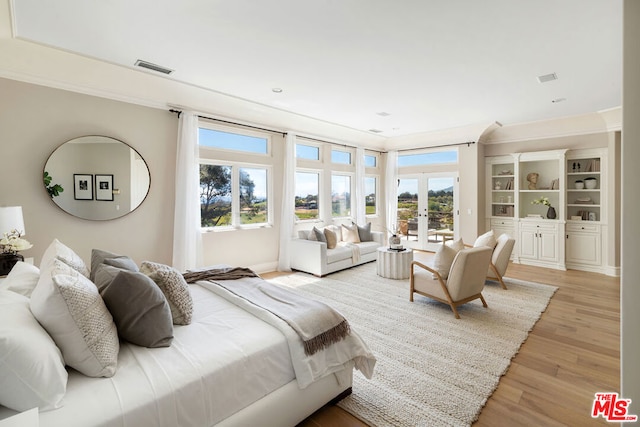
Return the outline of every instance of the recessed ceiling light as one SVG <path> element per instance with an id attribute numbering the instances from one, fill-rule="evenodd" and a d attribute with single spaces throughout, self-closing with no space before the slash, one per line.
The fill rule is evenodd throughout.
<path id="1" fill-rule="evenodd" d="M 143 68 L 158 72 L 165 74 L 171 74 L 174 70 L 155 64 L 151 63 L 150 62 L 138 59 L 135 63 L 134 65 Z"/>
<path id="2" fill-rule="evenodd" d="M 370 132 L 375 133 L 381 133 L 384 131 L 377 129 L 369 129 Z"/>
<path id="3" fill-rule="evenodd" d="M 550 101 L 553 103 L 557 103 L 561 102 L 566 101 L 566 98 L 557 98 Z"/>
<path id="4" fill-rule="evenodd" d="M 272 92 L 277 93 L 282 93 L 283 91 L 283 89 L 282 88 L 274 87 L 276 88 L 272 88 Z"/>
<path id="5" fill-rule="evenodd" d="M 382 117 L 386 117 L 391 115 L 390 113 L 382 111 L 383 112 L 377 112 L 376 114 Z"/>

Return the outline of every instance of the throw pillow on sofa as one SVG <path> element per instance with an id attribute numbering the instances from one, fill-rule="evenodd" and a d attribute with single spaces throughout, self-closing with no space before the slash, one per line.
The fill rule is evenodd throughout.
<path id="1" fill-rule="evenodd" d="M 333 249 L 337 246 L 338 240 L 338 238 L 336 232 L 328 227 L 324 227 L 324 234 L 325 240 L 327 244 L 327 249 Z"/>
<path id="2" fill-rule="evenodd" d="M 363 242 L 374 241 L 373 236 L 371 233 L 371 222 L 369 222 L 364 226 L 360 226 L 354 223 L 351 224 L 356 225 L 357 228 L 360 241 Z"/>
<path id="3" fill-rule="evenodd" d="M 361 241 L 359 236 L 358 229 L 356 225 L 342 225 L 341 228 L 342 237 L 342 241 L 350 243 L 360 243 Z"/>

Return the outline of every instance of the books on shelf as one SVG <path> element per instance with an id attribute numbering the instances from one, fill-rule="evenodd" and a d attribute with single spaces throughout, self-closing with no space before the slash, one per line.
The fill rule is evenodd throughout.
<path id="1" fill-rule="evenodd" d="M 505 190 L 513 190 L 514 182 L 513 178 L 512 178 L 508 180 L 505 187 Z"/>
<path id="2" fill-rule="evenodd" d="M 591 159 L 587 161 L 587 164 L 585 168 L 585 172 L 600 172 L 600 159 Z"/>

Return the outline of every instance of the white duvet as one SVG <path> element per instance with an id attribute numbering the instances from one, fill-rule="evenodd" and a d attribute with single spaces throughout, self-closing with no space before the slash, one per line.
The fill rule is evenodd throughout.
<path id="1" fill-rule="evenodd" d="M 284 337 L 289 334 L 260 319 L 270 317 L 263 313 L 248 314 L 244 309 L 198 285 L 190 285 L 194 303 L 194 314 L 191 326 L 174 326 L 174 338 L 171 347 L 149 349 L 122 342 L 116 375 L 110 378 L 90 378 L 70 369 L 68 385 L 62 408 L 40 413 L 40 427 L 139 426 L 208 426 L 216 424 L 293 380 L 299 374 L 300 387 L 308 385 L 310 381 L 340 369 L 342 360 L 351 360 L 347 353 L 354 350 L 363 354 L 363 360 L 368 360 L 356 336 L 333 351 L 326 351 L 318 357 L 308 358 Z M 0 406 L 0 420 L 14 412 Z M 360 361 L 361 370 L 373 369 L 373 365 Z M 304 358 L 292 364 L 291 356 L 299 353 Z"/>

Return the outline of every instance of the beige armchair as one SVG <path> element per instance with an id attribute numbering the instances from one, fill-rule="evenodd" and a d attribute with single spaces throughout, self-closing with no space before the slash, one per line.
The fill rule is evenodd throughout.
<path id="1" fill-rule="evenodd" d="M 448 278 L 444 279 L 436 270 L 418 261 L 412 261 L 410 276 L 410 301 L 412 301 L 415 293 L 431 298 L 449 305 L 458 320 L 460 317 L 456 307 L 479 298 L 482 302 L 483 306 L 488 307 L 481 293 L 489 267 L 492 251 L 489 247 L 477 247 L 462 250 L 456 255 L 449 271 Z"/>
<path id="2" fill-rule="evenodd" d="M 497 242 L 492 254 L 491 261 L 487 275 L 487 279 L 497 280 L 500 284 L 505 291 L 507 288 L 503 280 L 503 276 L 505 275 L 509 262 L 515 243 L 515 239 L 507 234 L 503 234 L 498 237 Z"/>

